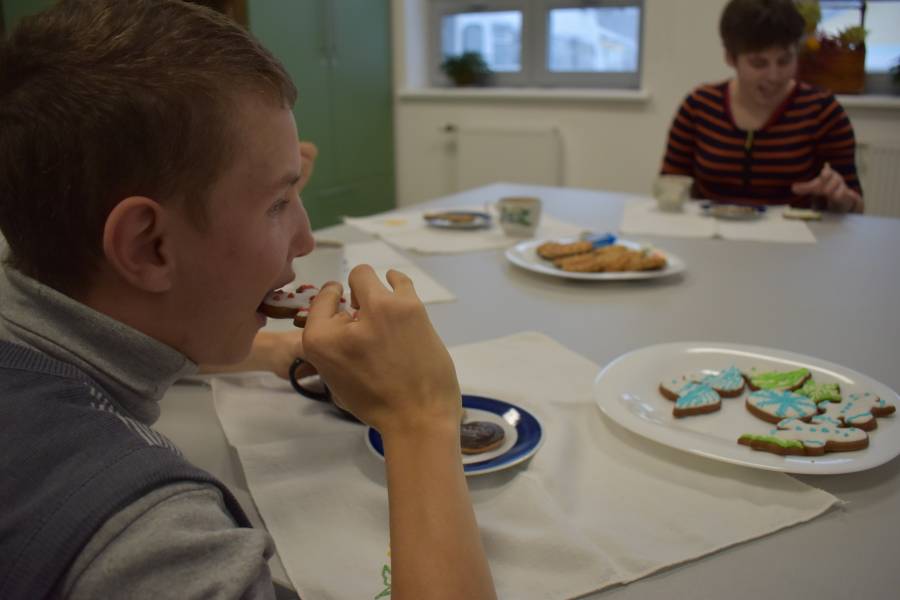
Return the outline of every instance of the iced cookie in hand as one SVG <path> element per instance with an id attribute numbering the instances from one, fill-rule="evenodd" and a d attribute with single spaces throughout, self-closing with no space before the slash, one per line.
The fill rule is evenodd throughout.
<path id="1" fill-rule="evenodd" d="M 813 417 L 812 421 L 818 423 L 829 423 L 835 426 L 846 427 L 853 427 L 868 431 L 874 430 L 877 426 L 876 417 L 885 417 L 895 412 L 895 406 L 889 403 L 870 392 L 850 393 L 843 401 L 836 403 L 825 403 L 819 406 L 821 414 Z"/>
<path id="2" fill-rule="evenodd" d="M 744 376 L 751 391 L 764 390 L 795 391 L 803 385 L 812 375 L 806 367 L 792 371 L 777 371 L 760 373 L 752 372 Z"/>
<path id="3" fill-rule="evenodd" d="M 838 427 L 830 423 L 808 423 L 795 419 L 784 419 L 777 424 L 777 428 L 764 435 L 744 434 L 737 440 L 739 444 L 746 445 L 756 450 L 769 452 L 781 455 L 795 455 L 818 456 L 828 452 L 836 452 L 860 450 L 868 447 L 868 433 L 856 427 Z"/>
<path id="4" fill-rule="evenodd" d="M 305 326 L 311 303 L 319 293 L 319 288 L 313 285 L 303 284 L 295 288 L 291 286 L 270 292 L 260 306 L 260 311 L 268 317 L 283 319 L 294 318 L 294 325 L 301 328 Z M 345 298 L 341 298 L 340 303 L 345 310 L 350 310 Z"/>
<path id="5" fill-rule="evenodd" d="M 807 397 L 790 391 L 774 390 L 759 390 L 750 394 L 746 401 L 746 407 L 752 414 L 765 421 L 772 423 L 778 423 L 784 419 L 792 418 L 807 421 L 818 413 L 817 403 Z"/>
<path id="6" fill-rule="evenodd" d="M 721 408 L 721 397 L 713 388 L 708 385 L 691 381 L 686 383 L 678 380 L 673 380 L 659 385 L 659 392 L 667 399 L 676 403 L 673 409 L 673 416 L 677 418 L 709 413 L 717 411 Z"/>

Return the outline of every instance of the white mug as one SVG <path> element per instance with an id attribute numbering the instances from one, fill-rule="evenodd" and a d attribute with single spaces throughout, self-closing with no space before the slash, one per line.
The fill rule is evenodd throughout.
<path id="1" fill-rule="evenodd" d="M 533 236 L 539 224 L 541 213 L 541 201 L 538 197 L 522 196 L 503 197 L 490 206 L 498 216 L 501 227 L 506 235 L 514 237 L 529 237 Z"/>
<path id="2" fill-rule="evenodd" d="M 685 175 L 663 174 L 656 178 L 653 187 L 653 194 L 657 201 L 658 206 L 660 210 L 670 212 L 677 212 L 682 210 L 685 202 L 689 199 L 693 183 L 693 178 Z"/>

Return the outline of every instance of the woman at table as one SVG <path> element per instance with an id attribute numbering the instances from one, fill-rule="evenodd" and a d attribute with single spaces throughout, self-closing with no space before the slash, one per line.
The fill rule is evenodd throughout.
<path id="1" fill-rule="evenodd" d="M 791 0 L 730 0 L 720 18 L 720 31 L 727 63 L 736 74 L 727 81 L 698 86 L 684 101 L 676 114 L 670 130 L 661 173 L 693 176 L 693 197 L 717 201 L 822 208 L 839 212 L 863 212 L 864 205 L 855 163 L 855 141 L 853 129 L 844 110 L 831 93 L 796 80 L 798 49 L 806 24 Z"/>

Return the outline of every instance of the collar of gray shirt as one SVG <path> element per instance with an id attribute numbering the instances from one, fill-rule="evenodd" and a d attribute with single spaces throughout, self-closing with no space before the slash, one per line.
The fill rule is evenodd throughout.
<path id="1" fill-rule="evenodd" d="M 120 410 L 147 425 L 153 424 L 159 417 L 159 400 L 177 379 L 197 373 L 197 365 L 177 350 L 79 302 L 11 268 L 5 267 L 0 272 L 0 339 L 30 347 L 59 360 L 73 364 L 87 374 L 105 389 Z"/>

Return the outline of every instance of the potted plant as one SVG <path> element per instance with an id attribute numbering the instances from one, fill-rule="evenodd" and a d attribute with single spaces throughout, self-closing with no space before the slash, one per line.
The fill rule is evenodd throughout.
<path id="1" fill-rule="evenodd" d="M 835 93 L 858 94 L 863 92 L 865 81 L 866 31 L 862 25 L 848 27 L 833 35 L 817 30 L 822 16 L 818 0 L 803 0 L 796 5 L 806 23 L 806 34 L 800 49 L 798 60 L 798 78 L 808 83 L 830 90 Z M 863 23 L 865 12 L 865 2 L 863 2 L 861 13 Z"/>
<path id="2" fill-rule="evenodd" d="M 446 56 L 441 65 L 442 71 L 453 81 L 456 86 L 479 86 L 488 84 L 492 73 L 480 52 L 466 52 L 457 56 Z"/>

